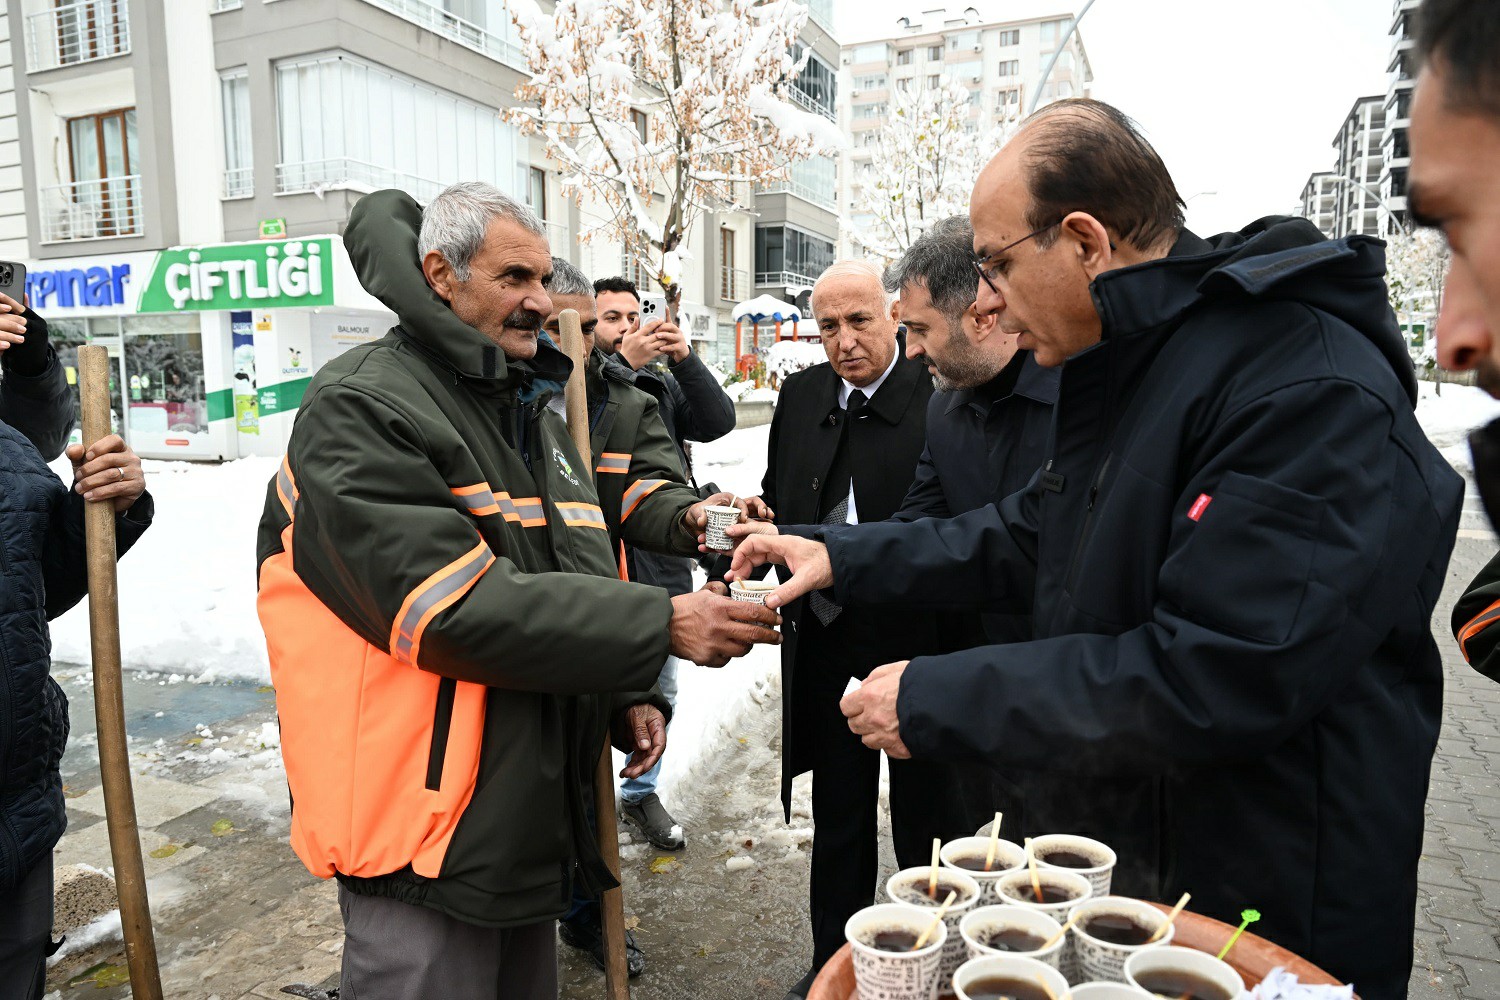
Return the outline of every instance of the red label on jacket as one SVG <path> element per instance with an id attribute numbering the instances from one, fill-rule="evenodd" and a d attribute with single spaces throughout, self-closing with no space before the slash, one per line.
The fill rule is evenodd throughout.
<path id="1" fill-rule="evenodd" d="M 1212 498 L 1207 494 L 1201 494 L 1193 504 L 1188 513 L 1189 518 L 1196 522 L 1200 520 L 1203 514 L 1212 502 Z"/>

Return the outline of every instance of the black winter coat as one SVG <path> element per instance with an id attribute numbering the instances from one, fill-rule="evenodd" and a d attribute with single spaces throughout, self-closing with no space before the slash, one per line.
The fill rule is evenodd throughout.
<path id="1" fill-rule="evenodd" d="M 66 825 L 59 763 L 68 734 L 67 699 L 50 674 L 48 622 L 74 606 L 87 592 L 82 498 L 48 468 L 38 445 L 52 458 L 61 451 L 73 422 L 73 402 L 61 366 L 54 357 L 44 374 L 28 380 L 7 371 L 0 387 L 0 469 L 0 899 L 37 865 L 48 860 Z M 150 523 L 151 501 L 147 494 L 117 524 L 118 552 L 126 551 Z M 8 421 L 17 414 L 30 436 Z"/>
<path id="2" fill-rule="evenodd" d="M 656 399 L 660 416 L 677 447 L 684 475 L 690 483 L 694 480 L 686 443 L 713 441 L 729 433 L 737 425 L 734 405 L 702 360 L 691 352 L 683 361 L 671 364 L 667 373 L 659 373 L 648 366 L 634 372 L 615 353 L 605 360 L 615 371 L 626 374 L 636 387 Z M 678 596 L 692 590 L 691 570 L 693 559 L 626 548 L 631 581 L 666 588 L 670 596 Z"/>
<path id="3" fill-rule="evenodd" d="M 1168 258 L 1103 274 L 1091 286 L 1104 340 L 1064 365 L 1048 462 L 1029 490 L 968 516 L 838 532 L 829 539 L 839 601 L 1034 610 L 1036 640 L 912 662 L 898 699 L 901 736 L 916 757 L 978 756 L 998 767 L 1042 768 L 1080 777 L 1072 793 L 1050 806 L 1056 829 L 1091 828 L 1121 854 L 1116 891 L 1167 900 L 1190 889 L 1196 910 L 1233 923 L 1247 906 L 1265 916 L 1255 930 L 1355 985 L 1365 1000 L 1406 997 L 1426 793 L 1442 706 L 1442 672 L 1430 625 L 1456 532 L 1463 484 L 1415 423 L 1413 370 L 1385 297 L 1383 244 L 1360 236 L 1330 243 L 1303 220 L 1265 220 L 1212 242 L 1184 233 Z"/>

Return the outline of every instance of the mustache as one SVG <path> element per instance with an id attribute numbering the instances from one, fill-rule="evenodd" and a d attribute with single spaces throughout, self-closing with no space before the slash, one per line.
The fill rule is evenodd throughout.
<path id="1" fill-rule="evenodd" d="M 1476 381 L 1478 386 L 1491 395 L 1500 398 L 1500 364 L 1487 356 L 1478 365 L 1476 371 Z"/>
<path id="2" fill-rule="evenodd" d="M 504 320 L 503 326 L 511 329 L 529 330 L 535 332 L 540 330 L 546 318 L 538 312 L 522 308 L 514 311 Z"/>

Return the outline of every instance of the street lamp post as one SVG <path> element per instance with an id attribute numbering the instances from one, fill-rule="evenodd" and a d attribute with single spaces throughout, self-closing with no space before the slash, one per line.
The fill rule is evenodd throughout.
<path id="1" fill-rule="evenodd" d="M 1080 12 L 1072 21 L 1067 30 L 1059 40 L 1057 47 L 1044 67 L 1027 109 L 1028 116 L 1035 111 L 1039 103 L 1041 94 L 1050 75 L 1059 59 L 1067 43 L 1075 32 L 1078 25 L 1093 5 L 1096 0 L 1087 0 Z"/>
<path id="2" fill-rule="evenodd" d="M 1407 220 L 1395 209 L 1376 191 L 1367 185 L 1341 175 L 1335 174 L 1330 179 L 1336 184 L 1348 185 L 1356 188 L 1373 198 L 1378 205 L 1385 210 L 1396 226 L 1404 235 L 1411 235 L 1412 229 Z"/>

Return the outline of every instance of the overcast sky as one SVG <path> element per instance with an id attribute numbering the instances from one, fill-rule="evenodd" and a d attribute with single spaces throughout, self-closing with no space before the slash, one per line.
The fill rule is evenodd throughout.
<path id="1" fill-rule="evenodd" d="M 1164 159 L 1188 205 L 1188 226 L 1203 235 L 1239 228 L 1262 215 L 1290 211 L 1311 171 L 1333 169 L 1333 137 L 1357 97 L 1385 93 L 1393 4 L 1385 0 L 1098 0 L 1079 26 L 1095 74 L 1094 96 L 1115 104 L 1136 119 Z M 841 43 L 893 34 L 896 19 L 939 5 L 918 0 L 835 0 Z M 1078 12 L 1085 0 L 952 0 L 950 10 L 974 5 L 985 19 Z"/>

